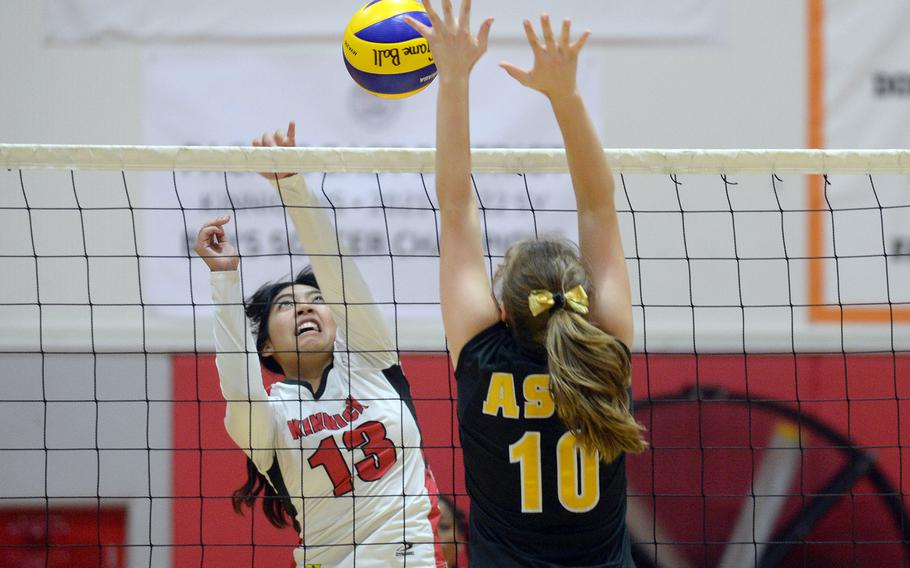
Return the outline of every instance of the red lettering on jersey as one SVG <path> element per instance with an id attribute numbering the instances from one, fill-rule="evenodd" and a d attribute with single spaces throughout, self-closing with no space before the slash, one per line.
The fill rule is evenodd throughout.
<path id="1" fill-rule="evenodd" d="M 364 411 L 368 407 L 363 405 L 358 401 L 352 397 L 348 397 L 345 402 L 345 408 L 341 415 L 349 422 L 354 422 Z"/>
<path id="2" fill-rule="evenodd" d="M 343 425 L 339 425 L 335 420 L 333 416 L 329 415 L 323 412 L 320 415 L 325 425 L 325 428 L 329 430 L 337 430 L 343 427 Z"/>
<path id="3" fill-rule="evenodd" d="M 364 405 L 352 397 L 348 397 L 345 401 L 345 408 L 341 413 L 329 414 L 325 412 L 318 412 L 300 420 L 292 419 L 287 422 L 289 430 L 294 440 L 312 435 L 323 430 L 342 430 L 360 417 L 368 406 Z"/>
<path id="4" fill-rule="evenodd" d="M 311 415 L 308 419 L 314 433 L 320 432 L 325 429 L 325 424 L 323 420 L 324 413 L 316 413 L 318 414 Z"/>
<path id="5" fill-rule="evenodd" d="M 287 423 L 293 439 L 296 440 L 305 435 L 304 434 L 301 428 L 301 424 L 299 420 L 293 419 L 295 420 L 289 420 Z"/>

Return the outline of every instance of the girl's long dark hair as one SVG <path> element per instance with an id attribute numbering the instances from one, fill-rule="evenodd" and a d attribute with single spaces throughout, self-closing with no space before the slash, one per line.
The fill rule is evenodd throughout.
<path id="1" fill-rule="evenodd" d="M 262 495 L 262 509 L 268 521 L 277 528 L 283 528 L 291 524 L 298 533 L 302 530 L 296 518 L 296 511 L 289 497 L 277 460 L 273 461 L 267 475 L 262 474 L 248 456 L 246 462 L 247 481 L 234 492 L 232 498 L 232 506 L 236 513 L 243 514 L 243 505 L 252 509 L 258 496 Z M 270 371 L 282 375 L 283 371 L 274 358 L 261 356 L 262 348 L 269 339 L 268 326 L 272 303 L 282 289 L 294 284 L 301 284 L 318 288 L 318 284 L 311 267 L 307 266 L 300 271 L 292 281 L 268 283 L 259 288 L 246 302 L 245 312 L 251 323 L 251 327 L 256 339 L 256 345 L 261 363 Z"/>
<path id="2" fill-rule="evenodd" d="M 247 480 L 241 487 L 234 491 L 232 498 L 233 509 L 239 514 L 243 515 L 243 505 L 253 509 L 257 497 L 262 496 L 262 508 L 265 516 L 270 523 L 277 528 L 284 528 L 291 524 L 296 532 L 300 533 L 301 527 L 296 518 L 296 510 L 293 506 L 284 483 L 277 460 L 273 462 L 267 477 L 260 472 L 251 459 L 246 458 Z M 281 490 L 276 492 L 276 486 Z"/>

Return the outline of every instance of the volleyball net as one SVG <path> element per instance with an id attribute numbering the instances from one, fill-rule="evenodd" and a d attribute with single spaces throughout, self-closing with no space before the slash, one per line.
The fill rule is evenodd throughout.
<path id="1" fill-rule="evenodd" d="M 302 172 L 335 223 L 338 241 L 367 278 L 376 303 L 389 323 L 414 395 L 426 455 L 442 491 L 467 512 L 454 403 L 455 389 L 438 307 L 438 223 L 431 150 L 394 149 L 0 146 L 0 525 L 0 565 L 159 566 L 288 565 L 298 535 L 272 528 L 260 513 L 240 517 L 231 510 L 231 493 L 244 481 L 243 457 L 223 430 L 224 406 L 214 365 L 208 268 L 190 250 L 203 221 L 228 212 L 233 217 L 228 231 L 239 248 L 244 291 L 289 275 L 308 263 L 282 202 L 258 172 Z M 632 287 L 636 334 L 633 361 L 635 414 L 647 428 L 652 450 L 629 459 L 629 525 L 638 566 L 732 566 L 903 565 L 910 561 L 905 467 L 910 329 L 910 151 L 608 150 Z M 485 251 L 492 271 L 512 241 L 537 237 L 576 238 L 575 207 L 562 150 L 474 150 L 473 180 L 481 210 Z"/>

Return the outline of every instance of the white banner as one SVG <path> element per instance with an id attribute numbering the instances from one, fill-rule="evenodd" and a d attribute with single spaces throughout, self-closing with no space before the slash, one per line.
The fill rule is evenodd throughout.
<path id="1" fill-rule="evenodd" d="M 223 41 L 289 41 L 336 40 L 339 44 L 344 27 L 353 13 L 365 4 L 365 0 L 333 0 L 326 2 L 294 0 L 196 0 L 189 2 L 178 0 L 46 0 L 48 40 L 67 42 L 131 41 L 150 42 Z M 524 38 L 520 22 L 546 11 L 559 18 L 572 17 L 577 24 L 595 30 L 594 40 L 643 40 L 705 42 L 722 40 L 726 18 L 726 3 L 722 0 L 651 0 L 647 2 L 632 2 L 621 0 L 475 0 L 473 12 L 477 21 L 488 16 L 497 18 L 493 40 Z"/>
<path id="2" fill-rule="evenodd" d="M 435 142 L 435 87 L 405 100 L 384 100 L 364 93 L 348 76 L 338 57 L 317 54 L 283 58 L 243 53 L 238 56 L 187 56 L 183 50 L 150 52 L 145 63 L 145 143 L 172 145 L 245 145 L 265 129 L 285 128 L 289 119 L 298 120 L 298 146 L 432 146 Z M 307 259 L 288 255 L 302 252 L 283 217 L 278 199 L 267 182 L 255 174 L 148 173 L 145 178 L 142 288 L 146 304 L 159 304 L 158 313 L 193 315 L 191 305 L 210 303 L 207 269 L 189 253 L 187 243 L 205 220 L 234 209 L 233 229 L 244 259 L 244 284 L 247 295 L 264 282 L 284 277 L 304 266 Z M 352 254 L 364 255 L 360 263 L 379 302 L 386 303 L 389 315 L 413 322 L 408 332 L 424 333 L 421 322 L 440 333 L 438 303 L 436 221 L 429 197 L 435 194 L 432 175 L 328 175 L 307 177 L 314 192 L 324 191 L 336 208 L 341 240 Z M 545 97 L 519 85 L 495 64 L 500 58 L 490 56 L 479 62 L 472 81 L 472 143 L 479 147 L 560 147 L 563 141 Z M 568 176 L 536 176 L 527 190 L 522 176 L 478 176 L 477 182 L 484 204 L 493 208 L 514 208 L 526 211 L 489 211 L 487 237 L 494 254 L 502 254 L 509 243 L 534 234 L 535 220 L 529 210 L 528 191 L 536 209 L 573 209 Z M 545 213 L 537 215 L 538 232 L 573 237 L 576 231 L 573 213 Z M 589 101 L 601 100 L 599 70 L 584 59 L 581 87 Z M 517 61 L 528 55 L 523 50 L 498 54 Z M 591 105 L 594 121 L 600 124 L 599 105 Z M 389 207 L 384 216 L 380 203 Z"/>
<path id="3" fill-rule="evenodd" d="M 910 35 L 906 32 L 910 17 L 910 4 L 904 0 L 870 0 L 866 2 L 847 0 L 827 0 L 824 4 L 824 125 L 821 134 L 827 148 L 910 148 Z M 824 301 L 859 305 L 848 320 L 885 323 L 890 316 L 887 310 L 875 310 L 867 304 L 910 303 L 910 210 L 907 206 L 910 180 L 907 176 L 880 176 L 845 179 L 830 177 L 826 197 L 831 206 L 841 211 L 832 216 L 826 215 L 821 234 L 812 236 L 824 242 L 823 255 L 839 257 L 837 263 L 827 260 L 823 276 Z M 880 255 L 889 254 L 887 268 Z M 896 310 L 901 313 L 909 309 L 897 305 Z M 837 238 L 831 239 L 831 225 Z M 903 314 L 897 321 L 908 321 Z"/>

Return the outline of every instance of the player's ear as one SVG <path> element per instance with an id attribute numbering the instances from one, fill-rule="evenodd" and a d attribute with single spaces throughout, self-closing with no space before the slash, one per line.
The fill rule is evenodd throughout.
<path id="1" fill-rule="evenodd" d="M 270 357 L 274 355 L 275 351 L 270 339 L 268 339 L 263 345 L 261 352 L 262 357 Z"/>
<path id="2" fill-rule="evenodd" d="M 505 306 L 501 301 L 498 305 L 499 309 L 500 321 L 505 322 L 507 322 L 507 313 L 505 307 Z"/>

